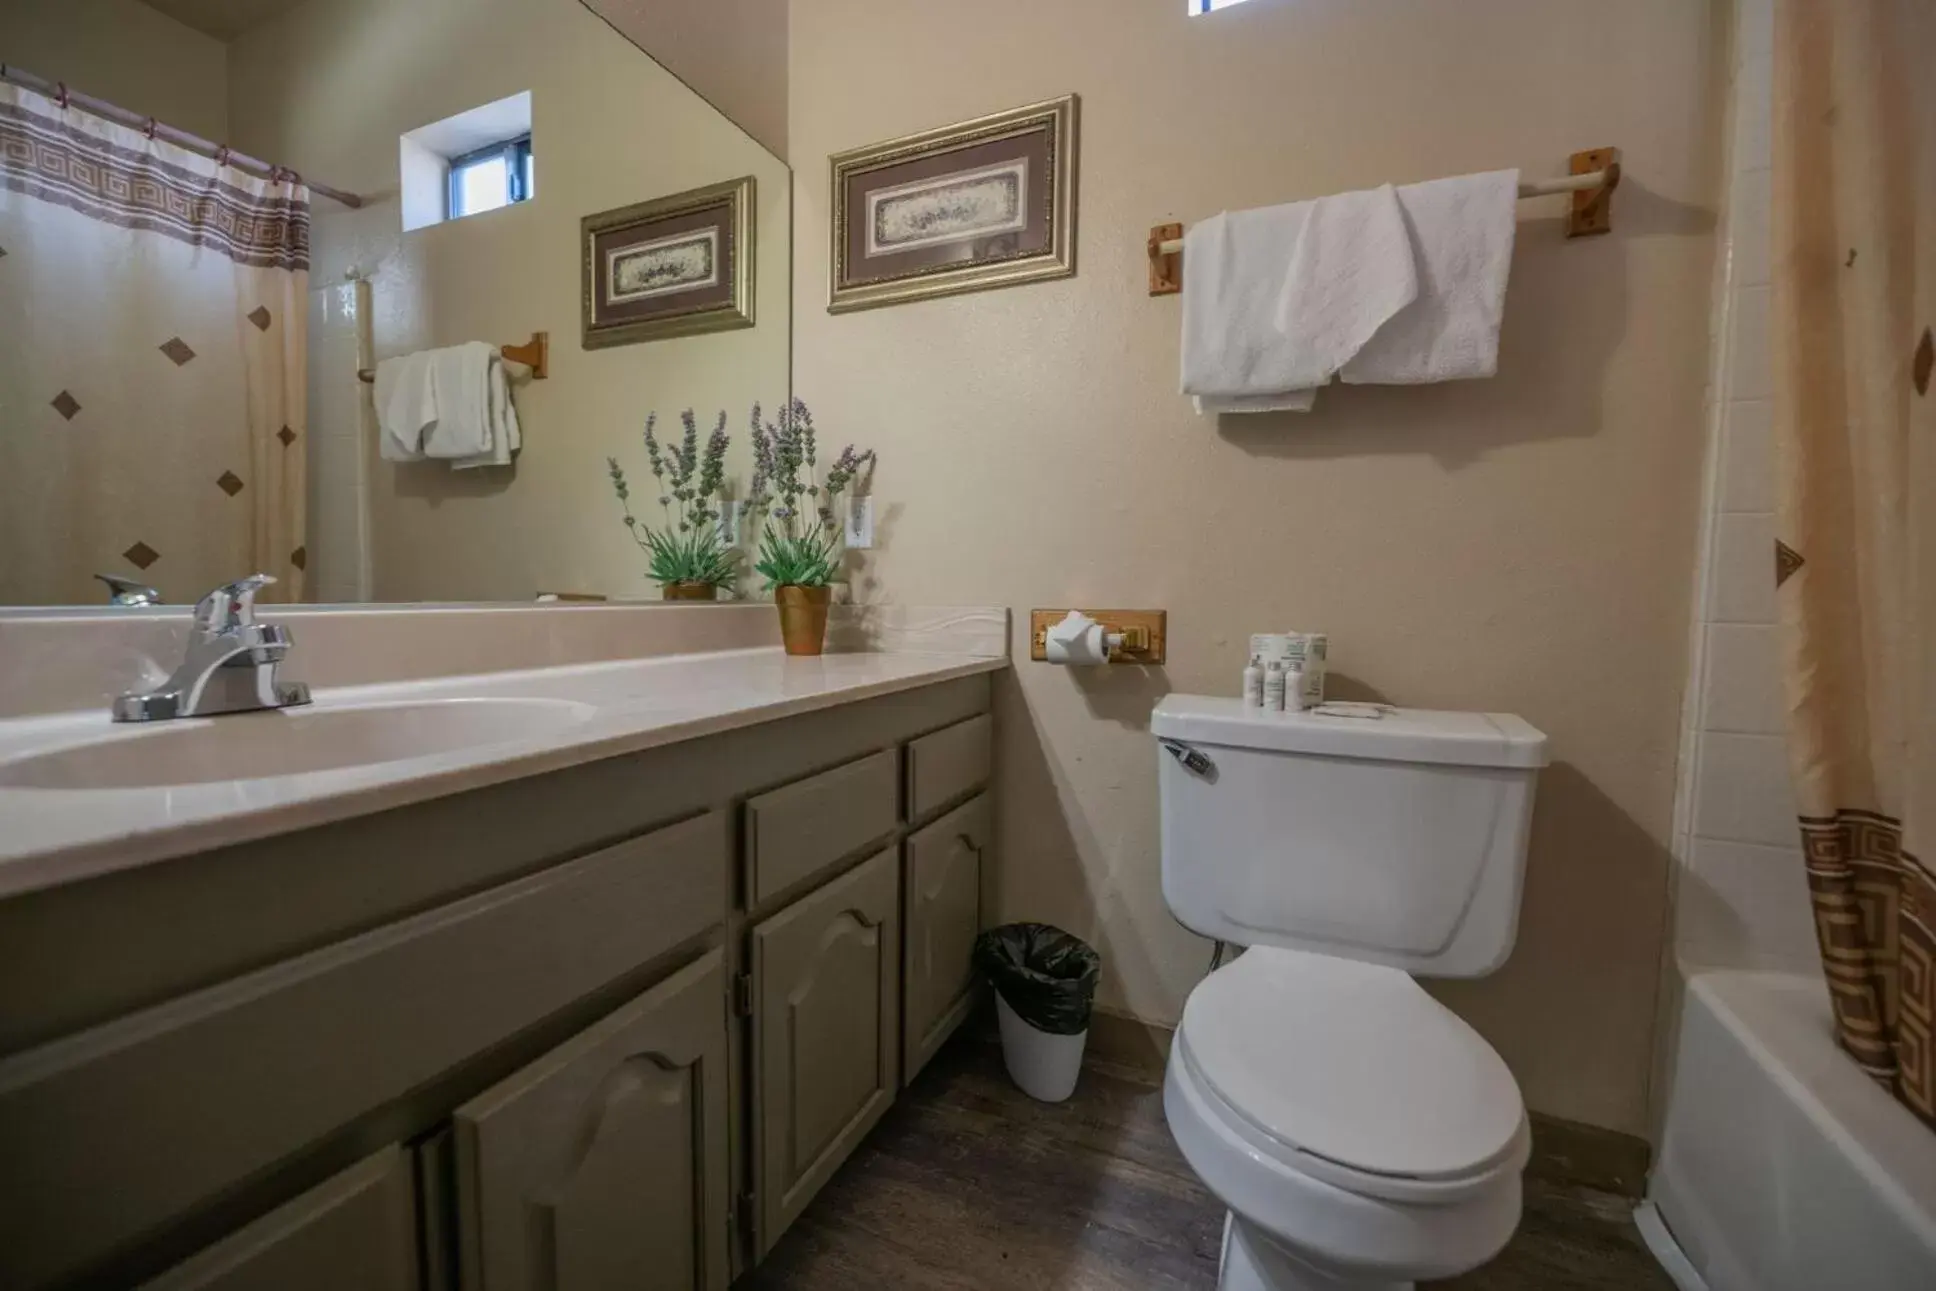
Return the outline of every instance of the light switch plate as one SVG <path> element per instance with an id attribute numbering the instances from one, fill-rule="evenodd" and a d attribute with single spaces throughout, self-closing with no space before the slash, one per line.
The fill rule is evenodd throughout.
<path id="1" fill-rule="evenodd" d="M 866 550 L 874 547 L 874 516 L 871 496 L 850 496 L 846 525 L 845 544 L 849 549 Z"/>

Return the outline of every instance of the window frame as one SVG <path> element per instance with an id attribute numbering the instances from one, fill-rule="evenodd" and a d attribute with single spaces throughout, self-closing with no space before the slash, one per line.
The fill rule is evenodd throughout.
<path id="1" fill-rule="evenodd" d="M 533 166 L 532 135 L 528 132 L 520 136 L 490 144 L 448 159 L 445 195 L 446 222 L 488 212 L 459 210 L 459 186 L 461 173 L 469 167 L 495 158 L 504 158 L 507 174 L 508 199 L 504 206 L 489 209 L 505 209 L 530 199 L 536 184 L 527 182 L 527 168 Z"/>

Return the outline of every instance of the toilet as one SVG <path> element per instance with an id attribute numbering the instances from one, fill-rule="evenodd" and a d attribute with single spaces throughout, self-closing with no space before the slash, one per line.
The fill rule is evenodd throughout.
<path id="1" fill-rule="evenodd" d="M 1200 935 L 1247 948 L 1190 993 L 1170 1052 L 1163 1094 L 1167 1121 L 1185 1160 L 1228 1208 L 1219 1285 L 1226 1291 L 1394 1289 L 1470 1271 L 1496 1254 L 1516 1230 L 1530 1140 L 1523 1098 L 1502 1059 L 1472 1028 L 1425 992 L 1415 977 L 1481 977 L 1500 968 L 1514 945 L 1536 776 L 1546 760 L 1546 737 L 1515 716 L 1365 707 L 1371 717 L 1267 712 L 1225 698 L 1169 695 L 1156 707 L 1163 891 L 1174 916 Z"/>

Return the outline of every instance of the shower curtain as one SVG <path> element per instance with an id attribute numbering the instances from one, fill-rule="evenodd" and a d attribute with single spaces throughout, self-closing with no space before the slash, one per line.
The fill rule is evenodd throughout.
<path id="1" fill-rule="evenodd" d="M 291 175 L 264 180 L 9 84 L 0 84 L 0 605 L 104 602 L 95 573 L 118 574 L 158 587 L 170 603 L 190 602 L 217 584 L 260 570 L 280 580 L 263 599 L 300 600 L 303 595 L 305 344 L 309 235 L 309 192 Z"/>
<path id="2" fill-rule="evenodd" d="M 1841 1045 L 1867 1073 L 1936 1128 L 1936 671 L 1936 322 L 1936 11 L 1926 0 L 1783 0 L 1777 7 L 1773 154 L 1775 423 L 1781 489 L 1774 565 L 1782 620 L 1791 758 L 1814 917 Z"/>

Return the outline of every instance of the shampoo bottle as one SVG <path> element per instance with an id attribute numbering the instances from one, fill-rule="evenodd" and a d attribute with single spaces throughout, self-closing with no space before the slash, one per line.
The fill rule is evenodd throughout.
<path id="1" fill-rule="evenodd" d="M 1264 676 L 1263 688 L 1264 692 L 1264 708 L 1268 711 L 1283 711 L 1285 706 L 1285 674 L 1281 662 L 1272 659 Z"/>
<path id="2" fill-rule="evenodd" d="M 1242 686 L 1243 702 L 1246 707 L 1257 708 L 1263 706 L 1264 673 L 1259 657 L 1253 655 L 1243 673 Z"/>

